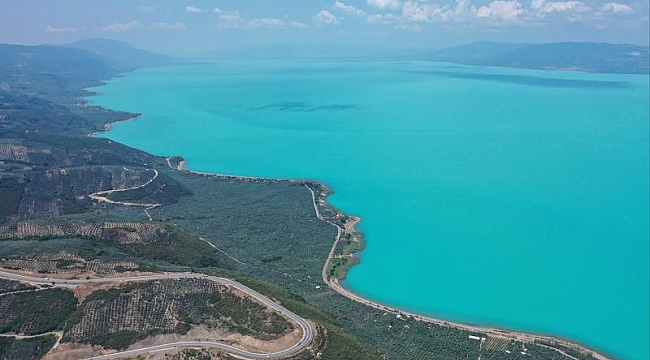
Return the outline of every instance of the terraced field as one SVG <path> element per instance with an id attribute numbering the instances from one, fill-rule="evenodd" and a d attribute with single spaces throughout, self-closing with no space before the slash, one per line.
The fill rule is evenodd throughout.
<path id="1" fill-rule="evenodd" d="M 208 243 L 193 235 L 186 233 L 176 226 L 159 222 L 111 221 L 104 222 L 74 221 L 66 219 L 46 220 L 25 220 L 9 226 L 0 226 L 0 243 L 4 243 L 7 249 L 0 249 L 0 267 L 44 273 L 77 273 L 92 272 L 98 275 L 107 275 L 142 268 L 144 263 L 158 262 L 156 264 L 166 263 L 172 266 L 181 266 L 198 268 L 226 264 L 227 260 Z M 121 256 L 107 256 L 111 252 L 120 252 Z M 60 243 L 69 243 L 75 245 L 55 247 Z M 34 246 L 33 241 L 39 241 L 43 246 Z M 89 249 L 84 251 L 82 244 Z M 50 243 L 52 250 L 48 250 Z"/>
<path id="2" fill-rule="evenodd" d="M 248 335 L 265 340 L 274 340 L 294 327 L 281 316 L 244 296 L 238 296 L 227 287 L 208 280 L 194 279 L 163 280 L 119 286 L 106 290 L 99 290 L 86 297 L 67 328 L 64 340 L 74 342 L 95 344 L 120 350 L 150 335 L 164 333 L 186 333 L 194 325 L 203 325 L 210 329 L 225 329 L 230 332 Z"/>
<path id="3" fill-rule="evenodd" d="M 4 315 L 0 319 L 0 334 L 7 333 L 21 335 L 38 335 L 62 329 L 66 321 L 75 310 L 77 306 L 77 300 L 71 290 L 61 289 L 44 289 L 42 290 L 16 293 L 0 296 L 0 313 Z"/>
<path id="4" fill-rule="evenodd" d="M 51 280 L 47 278 L 33 277 L 0 271 L 0 277 L 12 281 L 17 280 L 37 285 L 39 289 L 0 295 L 0 311 L 8 315 L 0 323 L 0 338 L 14 336 L 18 339 L 43 337 L 53 334 L 60 338 L 60 344 L 47 356 L 52 359 L 83 358 L 118 358 L 123 356 L 112 352 L 104 355 L 106 349 L 122 350 L 134 344 L 135 346 L 123 354 L 144 354 L 166 350 L 170 344 L 182 348 L 204 343 L 204 347 L 217 349 L 248 358 L 280 358 L 304 352 L 314 339 L 312 326 L 303 319 L 249 288 L 228 279 L 185 273 L 77 280 Z M 139 341 L 148 338 L 148 342 L 136 345 Z"/>
<path id="5" fill-rule="evenodd" d="M 0 294 L 3 294 L 18 291 L 33 289 L 34 287 L 21 282 L 4 279 L 0 279 Z"/>

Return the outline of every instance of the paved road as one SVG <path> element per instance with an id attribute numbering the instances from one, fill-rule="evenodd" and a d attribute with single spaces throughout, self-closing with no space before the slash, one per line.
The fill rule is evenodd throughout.
<path id="1" fill-rule="evenodd" d="M 284 315 L 294 321 L 301 327 L 302 337 L 296 344 L 284 350 L 272 353 L 255 353 L 233 347 L 224 343 L 201 341 L 186 341 L 154 346 L 90 358 L 98 360 L 102 359 L 117 359 L 127 357 L 167 351 L 183 348 L 209 348 L 222 350 L 236 356 L 249 359 L 276 359 L 289 357 L 305 349 L 311 344 L 314 335 L 310 324 L 304 319 L 276 303 L 267 297 L 255 291 L 244 285 L 229 279 L 193 273 L 172 273 L 132 277 L 101 278 L 68 280 L 33 277 L 0 271 L 0 278 L 27 282 L 35 284 L 76 285 L 91 283 L 98 283 L 148 281 L 164 279 L 206 279 L 235 288 L 246 293 L 264 305 Z"/>
<path id="2" fill-rule="evenodd" d="M 158 178 L 159 174 L 158 170 L 154 169 L 146 169 L 154 171 L 154 176 L 148 181 L 141 185 L 128 188 L 116 189 L 109 190 L 96 192 L 89 195 L 90 198 L 97 201 L 126 206 L 130 206 L 143 207 L 149 209 L 161 206 L 161 204 L 155 203 L 148 203 L 150 204 L 142 203 L 127 202 L 121 201 L 116 201 L 108 199 L 108 196 L 114 193 L 131 191 L 143 188 L 151 184 L 154 180 Z M 125 167 L 124 166 L 124 170 L 130 170 Z"/>

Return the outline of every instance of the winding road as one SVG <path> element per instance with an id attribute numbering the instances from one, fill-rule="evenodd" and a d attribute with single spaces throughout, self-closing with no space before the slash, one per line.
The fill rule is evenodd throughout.
<path id="1" fill-rule="evenodd" d="M 242 291 L 264 305 L 278 312 L 297 323 L 303 332 L 300 340 L 290 347 L 281 351 L 270 353 L 256 353 L 237 348 L 220 342 L 198 341 L 184 341 L 165 344 L 120 352 L 111 354 L 96 356 L 88 359 L 117 359 L 186 348 L 208 348 L 222 350 L 235 356 L 247 359 L 280 359 L 294 355 L 309 347 L 314 337 L 313 329 L 308 321 L 276 303 L 267 297 L 244 285 L 229 279 L 193 273 L 170 273 L 158 275 L 84 279 L 55 279 L 27 276 L 4 271 L 0 271 L 0 278 L 31 283 L 32 284 L 69 286 L 92 283 L 102 283 L 148 281 L 166 279 L 207 279 Z"/>
<path id="2" fill-rule="evenodd" d="M 143 188 L 147 186 L 157 179 L 159 175 L 159 171 L 155 169 L 146 169 L 154 171 L 154 175 L 151 179 L 144 183 L 140 185 L 132 187 L 119 189 L 115 189 L 103 191 L 96 192 L 89 195 L 90 198 L 97 201 L 126 206 L 136 206 L 148 208 L 152 208 L 160 206 L 162 204 L 152 203 L 147 204 L 141 203 L 128 202 L 120 201 L 116 201 L 108 199 L 108 195 L 109 196 L 114 193 L 131 191 Z M 130 169 L 124 168 L 126 170 Z"/>

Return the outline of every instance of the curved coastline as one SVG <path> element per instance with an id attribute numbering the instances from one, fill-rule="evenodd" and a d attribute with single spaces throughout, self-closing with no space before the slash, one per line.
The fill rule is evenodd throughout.
<path id="1" fill-rule="evenodd" d="M 104 124 L 104 129 L 102 130 L 93 131 L 86 135 L 89 137 L 93 137 L 101 133 L 107 132 L 111 130 L 114 125 L 120 123 L 124 123 L 136 120 L 144 116 L 141 114 L 137 114 L 128 118 L 115 121 Z"/>
<path id="2" fill-rule="evenodd" d="M 614 360 L 614 357 L 592 349 L 575 341 L 560 338 L 556 336 L 517 331 L 501 328 L 476 325 L 448 320 L 414 313 L 379 303 L 365 298 L 352 292 L 341 285 L 338 278 L 327 274 L 327 270 L 331 260 L 337 257 L 336 250 L 343 235 L 357 236 L 359 234 L 354 227 L 363 219 L 356 216 L 349 215 L 329 205 L 325 199 L 333 193 L 329 187 L 319 181 L 306 179 L 278 178 L 259 177 L 196 171 L 187 167 L 187 161 L 179 156 L 165 157 L 166 164 L 174 170 L 198 175 L 245 181 L 261 181 L 280 182 L 284 181 L 303 184 L 311 193 L 312 201 L 317 218 L 335 227 L 338 231 L 321 273 L 323 281 L 332 290 L 349 299 L 385 312 L 414 319 L 432 324 L 464 330 L 512 340 L 527 342 L 551 349 L 570 359 L 578 359 L 553 345 L 564 347 L 593 357 L 599 360 Z M 114 124 L 133 121 L 143 117 L 143 114 L 135 114 L 129 118 L 106 123 L 103 130 L 90 132 L 87 136 L 92 137 L 110 131 Z M 335 218 L 341 220 L 341 225 L 321 215 L 321 209 L 329 209 L 335 213 Z M 349 255 L 355 260 L 345 271 L 360 262 L 353 253 Z M 318 189 L 318 196 L 316 193 L 312 187 Z M 171 162 L 175 159 L 176 164 Z"/>
<path id="3" fill-rule="evenodd" d="M 356 216 L 352 216 L 336 211 L 346 220 L 344 228 L 325 218 L 319 213 L 319 207 L 327 205 L 325 198 L 332 193 L 324 184 L 314 182 L 328 190 L 324 195 L 322 192 L 318 202 L 314 192 L 310 187 L 313 204 L 318 218 L 336 227 L 338 232 L 336 238 L 322 271 L 323 280 L 331 289 L 344 296 L 359 303 L 390 313 L 401 316 L 410 317 L 423 322 L 475 332 L 503 338 L 534 343 L 554 350 L 570 358 L 576 358 L 549 344 L 557 344 L 590 355 L 599 360 L 613 360 L 614 358 L 598 352 L 576 342 L 549 335 L 538 334 L 515 331 L 506 329 L 462 323 L 414 313 L 402 310 L 373 301 L 356 294 L 341 285 L 338 278 L 326 275 L 329 263 L 336 255 L 336 249 L 343 234 L 350 234 L 350 232 L 356 232 L 355 227 L 362 219 Z M 358 261 L 351 265 L 356 265 Z"/>

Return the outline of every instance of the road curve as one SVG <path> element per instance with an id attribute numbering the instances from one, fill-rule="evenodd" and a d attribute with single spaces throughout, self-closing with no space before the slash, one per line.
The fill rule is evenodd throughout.
<path id="1" fill-rule="evenodd" d="M 159 175 L 159 171 L 155 169 L 146 169 L 154 171 L 154 175 L 151 179 L 144 183 L 140 185 L 128 188 L 117 189 L 113 189 L 109 190 L 96 192 L 89 195 L 90 198 L 99 202 L 103 202 L 113 204 L 128 206 L 144 207 L 147 209 L 149 209 L 161 206 L 161 204 L 155 203 L 139 203 L 120 201 L 116 201 L 108 199 L 108 196 L 114 193 L 131 191 L 136 190 L 143 188 L 147 186 L 157 179 Z M 128 171 L 127 167 L 123 168 Z"/>
<path id="2" fill-rule="evenodd" d="M 255 353 L 233 347 L 224 343 L 203 341 L 184 341 L 131 350 L 88 358 L 97 360 L 114 359 L 167 351 L 183 348 L 208 348 L 221 350 L 236 356 L 248 359 L 277 359 L 289 357 L 300 352 L 310 345 L 314 336 L 312 328 L 306 320 L 271 300 L 267 297 L 244 285 L 229 279 L 193 273 L 169 273 L 165 274 L 140 276 L 67 280 L 61 279 L 53 279 L 21 275 L 8 272 L 0 271 L 0 278 L 27 282 L 35 284 L 52 284 L 62 286 L 95 283 L 148 281 L 166 279 L 207 279 L 239 290 L 244 292 L 266 306 L 284 315 L 298 324 L 302 331 L 302 337 L 297 343 L 284 350 L 271 353 Z"/>

